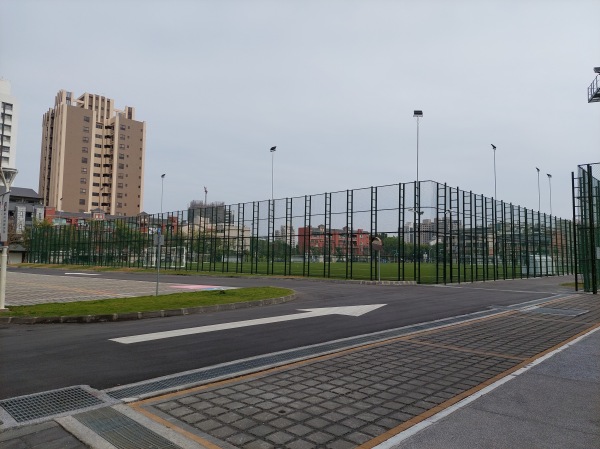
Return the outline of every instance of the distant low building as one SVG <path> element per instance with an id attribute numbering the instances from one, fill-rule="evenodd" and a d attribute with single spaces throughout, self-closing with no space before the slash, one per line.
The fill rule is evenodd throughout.
<path id="1" fill-rule="evenodd" d="M 22 235 L 25 229 L 31 226 L 35 220 L 44 220 L 44 209 L 39 194 L 32 189 L 28 188 L 12 187 L 9 194 L 8 217 L 9 226 L 13 229 L 15 234 Z M 5 193 L 5 188 L 0 186 L 0 194 Z"/>

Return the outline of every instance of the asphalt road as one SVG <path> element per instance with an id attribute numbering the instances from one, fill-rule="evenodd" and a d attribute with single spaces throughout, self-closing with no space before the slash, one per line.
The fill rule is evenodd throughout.
<path id="1" fill-rule="evenodd" d="M 328 282 L 303 279 L 202 277 L 192 276 L 162 275 L 160 281 L 191 284 L 206 283 L 229 286 L 247 286 L 270 285 L 291 288 L 299 294 L 295 301 L 279 305 L 206 314 L 125 322 L 82 324 L 18 325 L 0 325 L 0 399 L 81 384 L 102 389 L 273 352 L 484 310 L 493 305 L 509 305 L 553 296 L 570 290 L 559 287 L 559 282 L 568 282 L 570 278 L 554 278 L 492 282 L 446 286 L 386 286 Z M 360 317 L 332 315 L 158 340 L 125 345 L 109 340 L 119 337 L 300 313 L 299 309 L 361 305 L 386 304 Z M 129 279 L 153 282 L 156 278 L 151 274 L 121 273 L 102 273 L 95 279 Z M 28 270 L 29 273 L 64 275 L 60 270 Z"/>

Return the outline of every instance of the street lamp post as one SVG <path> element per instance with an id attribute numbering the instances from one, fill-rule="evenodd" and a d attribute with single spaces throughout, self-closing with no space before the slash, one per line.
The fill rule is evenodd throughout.
<path id="1" fill-rule="evenodd" d="M 495 158 L 496 152 L 496 146 L 492 144 L 491 144 L 493 151 L 494 171 L 494 197 L 497 201 L 497 193 L 496 174 L 496 156 Z"/>
<path id="2" fill-rule="evenodd" d="M 274 197 L 274 154 L 276 150 L 276 146 L 274 146 L 270 148 L 271 156 L 272 154 L 272 175 L 271 198 L 273 201 Z"/>
<path id="3" fill-rule="evenodd" d="M 550 215 L 552 215 L 552 193 L 551 182 L 552 176 L 551 174 L 547 174 L 548 179 L 549 183 L 549 195 L 550 211 Z"/>
<path id="4" fill-rule="evenodd" d="M 540 170 L 537 166 L 536 168 L 537 172 L 538 190 L 538 211 L 542 210 L 541 209 L 541 204 L 540 185 Z"/>

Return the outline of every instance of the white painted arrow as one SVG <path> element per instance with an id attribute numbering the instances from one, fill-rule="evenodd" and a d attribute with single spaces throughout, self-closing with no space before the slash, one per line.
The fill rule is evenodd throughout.
<path id="1" fill-rule="evenodd" d="M 124 344 L 128 344 L 180 336 L 212 332 L 251 326 L 281 322 L 336 314 L 338 315 L 359 316 L 386 305 L 384 304 L 376 304 L 372 305 L 368 305 L 306 309 L 298 309 L 306 313 L 296 314 L 242 321 L 190 328 L 130 336 L 110 339 L 112 341 Z"/>

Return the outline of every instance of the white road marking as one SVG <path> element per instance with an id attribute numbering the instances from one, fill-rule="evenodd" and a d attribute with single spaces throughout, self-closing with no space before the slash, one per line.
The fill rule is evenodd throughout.
<path id="1" fill-rule="evenodd" d="M 130 336 L 110 339 L 110 340 L 118 343 L 127 344 L 149 341 L 180 336 L 212 332 L 251 326 L 281 322 L 336 314 L 339 315 L 356 316 L 357 317 L 384 306 L 386 304 L 376 304 L 372 305 L 368 305 L 307 309 L 298 309 L 306 313 L 304 313 L 264 318 L 221 324 L 190 328 Z"/>
<path id="2" fill-rule="evenodd" d="M 87 276 L 97 276 L 100 274 L 98 273 L 86 273 L 76 272 L 73 272 L 69 273 L 63 273 L 66 275 L 70 275 Z"/>

